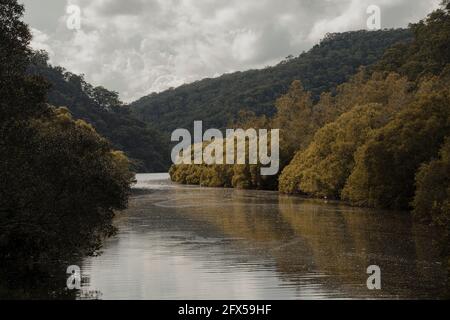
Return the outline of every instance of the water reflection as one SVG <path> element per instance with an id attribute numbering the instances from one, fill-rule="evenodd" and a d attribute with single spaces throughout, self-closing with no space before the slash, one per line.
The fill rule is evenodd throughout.
<path id="1" fill-rule="evenodd" d="M 406 213 L 384 212 L 351 208 L 335 203 L 327 203 L 279 195 L 273 192 L 212 189 L 174 185 L 165 180 L 167 176 L 141 175 L 137 187 L 148 190 L 135 196 L 129 209 L 115 221 L 120 231 L 117 237 L 106 241 L 103 255 L 85 259 L 81 271 L 89 279 L 82 292 L 100 292 L 103 299 L 291 299 L 308 298 L 444 298 L 448 289 L 447 264 L 433 238 L 435 232 L 428 228 L 414 225 Z M 369 291 L 366 286 L 366 268 L 372 264 L 380 265 L 382 272 L 382 291 Z"/>

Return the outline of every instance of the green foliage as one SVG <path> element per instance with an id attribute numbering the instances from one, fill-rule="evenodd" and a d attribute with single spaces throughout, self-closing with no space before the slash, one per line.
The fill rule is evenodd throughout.
<path id="1" fill-rule="evenodd" d="M 376 131 L 366 144 L 357 152 L 355 168 L 348 180 L 343 193 L 344 198 L 350 200 L 353 204 L 373 207 L 394 208 L 408 208 L 414 194 L 414 177 L 421 164 L 436 156 L 445 136 L 450 133 L 450 96 L 448 91 L 420 95 L 416 100 L 384 127 Z"/>
<path id="2" fill-rule="evenodd" d="M 2 81 L 5 77 L 14 78 L 23 78 L 22 70 L 28 65 L 28 54 L 30 53 L 29 44 L 31 39 L 31 35 L 26 24 L 20 21 L 24 11 L 23 5 L 18 4 L 16 0 L 2 0 L 0 3 L 0 22 L 1 20 L 0 29 L 0 61 L 2 68 L 0 69 Z M 11 62 L 9 64 L 5 62 Z"/>
<path id="3" fill-rule="evenodd" d="M 280 174 L 284 167 L 291 163 L 279 180 L 280 184 L 279 188 L 282 192 L 295 193 L 308 193 L 312 190 L 307 191 L 299 189 L 298 170 L 307 168 L 303 162 L 299 167 L 298 163 L 305 160 L 301 157 L 291 162 L 296 152 L 304 151 L 309 145 L 318 129 L 333 121 L 342 114 L 359 105 L 378 104 L 385 106 L 380 117 L 387 121 L 390 113 L 400 109 L 413 98 L 409 92 L 413 85 L 404 78 L 396 74 L 385 75 L 376 72 L 369 75 L 365 69 L 361 69 L 359 73 L 352 77 L 350 81 L 341 85 L 336 88 L 336 96 L 329 93 L 322 94 L 318 102 L 314 103 L 311 93 L 306 91 L 300 81 L 294 81 L 287 93 L 279 98 L 276 103 L 276 113 L 272 118 L 258 117 L 248 112 L 240 112 L 239 120 L 233 127 L 250 128 L 273 128 L 280 129 Z M 246 188 L 265 189 L 277 189 L 278 183 L 278 177 L 261 177 L 256 169 L 251 169 L 248 165 L 245 172 L 254 172 L 253 176 L 249 174 L 239 174 L 240 178 L 234 178 L 234 170 L 229 170 L 233 175 L 221 175 L 225 180 L 219 179 L 223 185 L 235 185 L 232 181 L 239 181 L 238 185 Z M 324 190 L 316 190 L 313 195 L 320 195 L 335 196 Z M 203 166 L 194 170 L 199 173 L 207 167 Z M 249 178 L 246 183 L 242 182 L 245 177 Z M 186 165 L 178 170 L 187 170 Z M 183 179 L 179 180 L 174 180 L 183 183 Z M 346 125 L 346 121 L 339 123 Z M 214 174 L 210 171 L 208 176 Z M 351 145 L 352 141 L 346 142 Z"/>
<path id="4" fill-rule="evenodd" d="M 339 198 L 340 192 L 352 170 L 354 164 L 353 155 L 357 147 L 364 143 L 371 129 L 379 126 L 386 121 L 387 117 L 381 105 L 376 104 L 357 107 L 339 117 L 335 122 L 327 125 L 318 131 L 315 136 L 313 141 L 305 151 L 299 152 L 280 178 L 280 190 L 288 193 L 300 192 L 319 197 Z"/>
<path id="5" fill-rule="evenodd" d="M 241 112 L 239 121 L 233 127 L 250 128 L 280 128 L 280 160 L 281 170 L 290 163 L 295 153 L 299 150 L 303 150 L 309 145 L 317 130 L 335 119 L 344 112 L 352 109 L 355 105 L 369 103 L 387 104 L 389 109 L 394 110 L 401 107 L 409 100 L 408 91 L 411 84 L 404 79 L 397 75 L 393 74 L 385 78 L 381 74 L 375 73 L 369 77 L 364 69 L 363 69 L 347 83 L 339 86 L 336 90 L 338 95 L 322 94 L 318 102 L 314 103 L 311 97 L 311 93 L 306 91 L 299 81 L 294 81 L 288 92 L 277 100 L 276 105 L 277 112 L 273 118 L 259 117 L 247 112 Z M 278 184 L 277 177 L 261 177 L 256 168 L 251 169 L 251 165 L 243 172 L 253 172 L 253 175 L 239 173 L 239 178 L 233 178 L 235 170 L 226 170 L 233 175 L 221 175 L 222 185 L 237 185 L 232 181 L 239 181 L 238 185 L 248 188 L 263 189 L 276 189 Z M 284 184 L 279 189 L 284 192 L 300 192 L 296 184 L 287 180 L 299 178 L 294 174 L 284 174 L 280 181 Z M 199 173 L 207 167 L 203 166 L 194 170 Z M 182 166 L 178 170 L 186 170 L 187 166 Z M 247 182 L 243 183 L 244 176 L 248 178 Z M 174 180 L 183 183 L 183 179 L 179 180 Z M 210 171 L 208 176 L 214 174 Z"/>
<path id="6" fill-rule="evenodd" d="M 242 189 L 273 189 L 273 177 L 264 177 L 260 175 L 260 165 L 209 165 L 203 164 L 199 165 L 195 164 L 180 164 L 171 166 L 169 171 L 172 181 L 184 184 L 197 185 L 208 187 L 230 187 Z M 252 119 L 257 122 L 249 121 L 254 124 L 266 122 L 260 118 L 254 118 L 250 114 L 245 114 L 246 119 Z M 226 160 L 226 144 L 229 140 L 223 139 L 223 159 Z M 203 147 L 203 152 L 210 143 L 204 142 Z M 193 159 L 194 151 L 191 147 L 191 162 Z M 237 147 L 235 143 L 235 154 L 236 156 Z M 246 141 L 246 147 L 248 150 L 248 141 Z"/>
<path id="7" fill-rule="evenodd" d="M 115 211 L 125 208 L 134 175 L 130 172 L 128 159 L 120 152 L 114 151 L 106 140 L 98 135 L 92 127 L 82 120 L 74 121 L 66 109 L 54 109 L 45 103 L 48 85 L 42 78 L 25 73 L 31 59 L 31 53 L 28 47 L 30 38 L 27 26 L 20 21 L 24 8 L 12 0 L 2 0 L 0 8 L 0 188 L 0 250 L 1 268 L 11 267 L 32 268 L 38 263 L 90 252 L 99 247 L 102 238 L 113 233 L 112 219 Z"/>
<path id="8" fill-rule="evenodd" d="M 372 129 L 379 128 L 392 119 L 392 115 L 413 99 L 409 91 L 411 84 L 405 79 L 396 74 L 391 74 L 384 78 L 380 73 L 373 73 L 369 79 L 363 70 L 348 83 L 341 85 L 337 90 L 338 94 L 333 98 L 323 95 L 321 101 L 313 108 L 315 116 L 304 119 L 311 123 L 315 118 L 317 124 L 326 123 L 314 136 L 307 148 L 297 148 L 298 152 L 288 166 L 284 170 L 280 178 L 279 190 L 286 193 L 299 193 L 322 197 L 339 198 L 342 189 L 353 168 L 354 162 L 353 156 L 358 147 L 365 143 Z M 334 121 L 338 114 L 345 112 Z"/>
<path id="9" fill-rule="evenodd" d="M 449 93 L 450 21 L 450 11 L 448 6 L 434 11 L 425 19 L 411 26 L 414 33 L 414 40 L 411 44 L 395 47 L 388 51 L 382 60 L 376 67 L 382 70 L 399 72 L 415 82 L 417 93 L 413 102 L 405 110 L 401 112 L 387 125 L 376 132 L 373 136 L 358 152 L 356 156 L 356 166 L 343 192 L 343 197 L 349 199 L 353 204 L 392 208 L 408 208 L 413 198 L 415 189 L 414 178 L 422 163 L 427 162 L 438 154 L 439 148 L 450 129 Z M 432 203 L 425 204 L 422 197 L 421 208 L 432 205 Z M 431 221 L 434 213 L 430 212 L 427 215 Z M 419 209 L 422 214 L 422 220 L 424 214 L 423 210 Z M 418 205 L 418 200 L 412 204 Z M 424 174 L 419 176 L 426 179 Z M 427 198 L 432 202 L 432 197 Z"/>
<path id="10" fill-rule="evenodd" d="M 30 50 L 28 46 L 31 39 L 31 35 L 27 27 L 20 19 L 24 10 L 23 5 L 19 5 L 16 0 L 2 0 L 0 8 L 0 91 L 2 99 L 0 99 L 0 119 L 6 121 L 12 117 L 18 120 L 25 120 L 33 116 L 37 116 L 46 112 L 47 106 L 42 102 L 48 88 L 47 84 L 43 83 L 38 77 L 24 77 L 24 71 L 29 63 Z M 10 107 L 7 101 L 14 101 L 14 108 Z"/>
<path id="11" fill-rule="evenodd" d="M 308 145 L 314 132 L 319 128 L 314 118 L 313 103 L 311 93 L 306 91 L 300 81 L 294 81 L 287 93 L 279 98 L 276 102 L 276 108 L 277 112 L 272 120 L 271 127 L 281 129 L 280 144 L 282 163 L 289 163 L 296 151 L 304 148 Z"/>
<path id="12" fill-rule="evenodd" d="M 140 99 L 132 104 L 132 110 L 141 119 L 148 123 L 156 124 L 161 131 L 171 132 L 177 128 L 191 128 L 194 120 L 203 120 L 205 127 L 224 128 L 230 123 L 234 123 L 237 119 L 239 111 L 244 110 L 252 111 L 257 115 L 264 115 L 271 116 L 276 113 L 275 102 L 280 96 L 286 93 L 294 80 L 301 80 L 305 90 L 311 92 L 311 97 L 315 102 L 322 92 L 330 91 L 334 93 L 335 88 L 346 81 L 363 65 L 370 65 L 378 60 L 383 54 L 386 48 L 398 42 L 407 42 L 412 38 L 409 30 L 384 30 L 371 32 L 364 31 L 350 32 L 339 34 L 329 34 L 324 40 L 309 51 L 295 58 L 289 59 L 273 67 L 269 67 L 261 70 L 253 70 L 228 74 L 212 79 L 205 79 L 157 94 L 155 93 Z"/>
<path id="13" fill-rule="evenodd" d="M 114 231 L 111 222 L 115 211 L 126 207 L 130 183 L 134 177 L 129 170 L 129 161 L 122 153 L 112 150 L 108 142 L 99 136 L 90 125 L 81 120 L 74 122 L 66 109 L 54 110 L 51 117 L 31 120 L 28 127 L 20 128 L 28 133 L 13 142 L 18 145 L 5 146 L 2 151 L 8 152 L 2 158 L 2 175 L 0 256 L 6 260 L 40 262 L 75 253 L 87 253 L 99 248 L 102 238 L 112 235 Z"/>
<path id="14" fill-rule="evenodd" d="M 362 69 L 348 81 L 340 85 L 332 85 L 332 91 L 321 94 L 318 100 L 315 92 L 309 93 L 298 80 L 293 83 L 288 92 L 277 100 L 275 116 L 263 120 L 248 120 L 248 124 L 281 129 L 281 160 L 283 171 L 279 179 L 278 188 L 282 192 L 349 200 L 354 205 L 388 208 L 409 209 L 412 202 L 417 217 L 443 225 L 448 224 L 448 180 L 447 155 L 444 147 L 439 160 L 435 160 L 446 137 L 450 136 L 450 68 L 449 64 L 450 22 L 449 9 L 442 8 L 432 13 L 424 20 L 410 27 L 414 36 L 413 42 L 404 42 L 388 49 L 382 60 L 374 66 Z M 203 174 L 216 186 L 224 185 L 245 188 L 258 188 L 262 182 L 251 166 L 234 166 L 218 179 L 218 167 L 188 166 L 180 169 L 172 168 L 179 176 L 184 169 L 194 173 L 200 183 Z M 333 43 L 334 39 L 328 39 L 324 42 Z M 335 42 L 335 47 L 346 43 Z"/>
<path id="15" fill-rule="evenodd" d="M 440 158 L 431 161 L 420 168 L 416 176 L 416 191 L 413 204 L 415 217 L 426 222 L 432 222 L 437 225 L 446 226 L 450 226 L 450 137 L 442 147 L 440 151 Z"/>
<path id="16" fill-rule="evenodd" d="M 322 109 L 318 117 L 325 120 L 325 124 L 337 114 L 345 113 L 318 131 L 308 148 L 299 150 L 280 178 L 280 190 L 284 192 L 346 199 L 355 205 L 388 208 L 410 209 L 411 202 L 415 209 L 416 215 L 422 219 L 442 224 L 447 224 L 446 194 L 448 186 L 445 173 L 438 177 L 446 168 L 443 164 L 446 158 L 423 165 L 437 156 L 445 137 L 450 135 L 450 103 L 449 70 L 450 17 L 449 10 L 443 8 L 432 13 L 424 20 L 410 27 L 414 34 L 414 42 L 401 44 L 388 49 L 382 60 L 367 71 L 362 71 L 345 84 L 339 86 L 335 97 L 323 95 L 327 102 L 322 108 L 321 101 L 312 109 Z M 412 201 L 417 187 L 416 198 Z M 437 181 L 443 183 L 438 188 Z M 431 191 L 425 191 L 428 185 Z"/>
<path id="17" fill-rule="evenodd" d="M 170 154 L 168 137 L 162 134 L 150 124 L 146 124 L 132 116 L 129 106 L 123 105 L 118 96 L 117 92 L 110 91 L 102 87 L 94 87 L 85 81 L 83 76 L 71 73 L 60 67 L 54 67 L 48 64 L 48 56 L 44 51 L 33 53 L 32 62 L 28 69 L 28 73 L 42 76 L 52 85 L 48 93 L 48 102 L 53 105 L 67 107 L 76 119 L 82 119 L 93 125 L 100 134 L 110 140 L 114 148 L 124 151 L 132 161 L 135 170 L 141 172 L 163 172 L 168 169 L 170 161 Z"/>
<path id="18" fill-rule="evenodd" d="M 433 12 L 425 19 L 417 23 L 409 26 L 414 34 L 414 41 L 410 44 L 400 44 L 389 49 L 381 61 L 377 64 L 376 69 L 388 71 L 394 71 L 406 75 L 412 80 L 416 80 L 428 74 L 439 75 L 444 68 L 450 63 L 450 16 L 448 13 L 449 9 L 443 7 Z"/>

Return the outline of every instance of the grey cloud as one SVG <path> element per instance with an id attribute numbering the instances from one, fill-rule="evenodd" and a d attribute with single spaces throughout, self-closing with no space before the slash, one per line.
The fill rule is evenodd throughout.
<path id="1" fill-rule="evenodd" d="M 65 1 L 57 0 L 35 1 L 37 0 L 19 0 L 18 2 L 26 5 L 25 19 L 31 26 L 42 31 L 46 33 L 51 33 L 58 28 L 59 23 L 58 18 L 62 16 L 65 11 L 66 5 Z M 42 3 L 45 2 L 45 5 Z"/>
<path id="2" fill-rule="evenodd" d="M 145 11 L 145 10 L 154 12 L 155 13 L 159 10 L 159 6 L 158 1 L 154 0 L 131 0 L 123 1 L 109 0 L 104 1 L 99 1 L 98 10 L 97 8 L 98 13 L 105 16 L 126 15 L 138 15 Z"/>
<path id="3" fill-rule="evenodd" d="M 22 0 L 28 10 L 25 19 L 34 29 L 35 37 L 33 46 L 50 50 L 52 64 L 60 64 L 72 71 L 85 74 L 88 81 L 119 91 L 124 100 L 129 101 L 154 91 L 159 91 L 175 85 L 238 70 L 263 67 L 275 63 L 290 54 L 296 55 L 312 46 L 328 32 L 339 32 L 366 28 L 366 7 L 371 4 L 379 5 L 382 11 L 382 27 L 406 27 L 409 22 L 423 18 L 439 4 L 440 0 L 238 0 L 224 0 L 83 0 Z M 66 4 L 78 4 L 82 11 L 82 29 L 77 32 L 65 28 Z"/>

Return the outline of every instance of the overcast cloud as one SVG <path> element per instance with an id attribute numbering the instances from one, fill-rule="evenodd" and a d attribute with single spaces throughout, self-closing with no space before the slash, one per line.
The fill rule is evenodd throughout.
<path id="1" fill-rule="evenodd" d="M 290 54 L 297 55 L 319 41 L 325 33 L 365 29 L 368 16 L 365 9 L 373 3 L 381 8 L 382 28 L 405 27 L 412 21 L 418 21 L 438 6 L 440 0 L 239 0 L 29 0 L 18 0 L 24 4 L 27 10 L 25 19 L 30 25 L 34 34 L 33 47 L 48 50 L 53 65 L 61 65 L 73 72 L 85 74 L 88 81 L 119 92 L 123 100 L 131 101 L 149 93 L 208 77 L 213 77 L 228 72 L 262 67 L 274 64 Z M 81 30 L 69 30 L 66 25 L 67 18 L 66 8 L 70 3 L 81 7 Z"/>

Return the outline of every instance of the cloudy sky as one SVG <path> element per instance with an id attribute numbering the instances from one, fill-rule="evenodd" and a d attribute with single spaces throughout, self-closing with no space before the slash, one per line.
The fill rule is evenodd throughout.
<path id="1" fill-rule="evenodd" d="M 367 29 L 367 8 L 374 4 L 381 8 L 381 28 L 406 27 L 410 21 L 418 21 L 438 6 L 441 0 L 125 0 L 18 0 L 26 6 L 25 21 L 31 26 L 34 37 L 32 47 L 49 51 L 52 65 L 61 65 L 73 72 L 85 74 L 88 81 L 118 91 L 124 101 L 132 101 L 144 95 L 203 78 L 216 76 L 229 72 L 273 65 L 290 54 L 297 55 L 317 43 L 325 33 Z M 67 12 L 67 8 L 72 5 L 78 6 L 81 12 L 80 29 L 76 28 L 76 11 Z"/>

